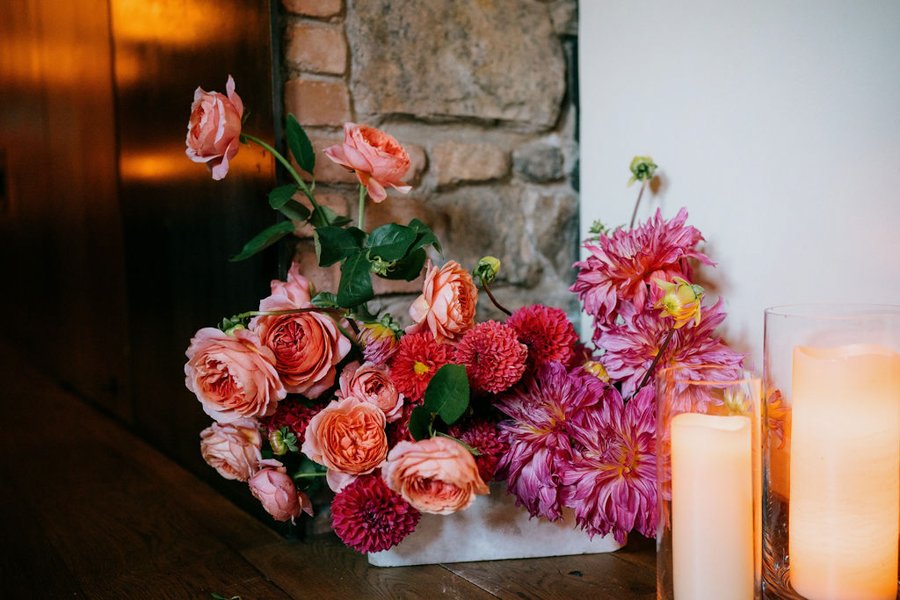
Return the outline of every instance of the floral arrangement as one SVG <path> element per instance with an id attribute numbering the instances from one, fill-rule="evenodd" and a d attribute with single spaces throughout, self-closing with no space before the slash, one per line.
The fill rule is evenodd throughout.
<path id="1" fill-rule="evenodd" d="M 345 544 L 361 552 L 379 552 L 397 544 L 414 531 L 422 513 L 448 514 L 468 508 L 476 496 L 490 493 L 486 481 L 501 481 L 531 515 L 557 521 L 568 508 L 588 535 L 612 533 L 620 542 L 632 528 L 651 537 L 655 532 L 655 402 L 650 376 L 658 364 L 739 364 L 741 359 L 711 333 L 723 317 L 719 304 L 702 307 L 702 290 L 691 282 L 690 259 L 710 262 L 696 247 L 703 237 L 685 224 L 686 212 L 667 222 L 660 215 L 636 229 L 601 232 L 586 244 L 590 256 L 575 266 L 580 270 L 574 288 L 594 322 L 593 351 L 580 344 L 574 327 L 561 309 L 536 304 L 508 311 L 489 289 L 502 265 L 486 256 L 470 271 L 452 260 L 434 265 L 443 250 L 433 232 L 419 220 L 365 230 L 365 202 L 386 202 L 388 186 L 402 193 L 411 189 L 402 181 L 411 161 L 394 137 L 369 126 L 346 123 L 343 142 L 325 150 L 325 157 L 354 172 L 359 182 L 359 210 L 356 224 L 315 202 L 315 181 L 306 182 L 288 159 L 265 142 L 242 131 L 243 106 L 230 76 L 224 94 L 196 89 L 186 140 L 188 158 L 208 165 L 214 179 L 224 178 L 242 143 L 259 143 L 285 167 L 293 180 L 268 194 L 270 206 L 288 217 L 252 238 L 232 260 L 246 259 L 294 230 L 294 220 L 313 226 L 319 266 L 341 265 L 337 292 L 314 289 L 295 263 L 254 309 L 197 331 L 187 351 L 186 384 L 215 422 L 201 433 L 201 454 L 223 477 L 244 482 L 275 520 L 293 520 L 314 510 L 309 494 L 325 485 L 335 493 L 330 507 L 332 527 Z M 409 306 L 409 326 L 402 330 L 392 315 L 369 312 L 373 276 L 412 281 L 424 273 L 422 292 Z M 307 135 L 291 115 L 285 131 L 290 154 L 304 172 L 313 174 L 316 158 Z M 504 321 L 475 322 L 480 290 L 508 317 Z M 643 187 L 653 172 L 632 166 Z"/>

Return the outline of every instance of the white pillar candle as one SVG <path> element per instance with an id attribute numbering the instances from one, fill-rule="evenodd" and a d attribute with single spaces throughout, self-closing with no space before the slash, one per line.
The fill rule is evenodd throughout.
<path id="1" fill-rule="evenodd" d="M 690 413 L 673 416 L 671 423 L 673 578 L 675 600 L 752 600 L 754 593 L 754 530 L 752 420 L 745 416 L 720 416 Z"/>
<path id="2" fill-rule="evenodd" d="M 793 358 L 789 531 L 790 582 L 795 590 L 810 600 L 893 600 L 897 597 L 898 545 L 900 514 L 900 355 L 879 346 L 854 345 L 828 348 L 796 347 Z"/>

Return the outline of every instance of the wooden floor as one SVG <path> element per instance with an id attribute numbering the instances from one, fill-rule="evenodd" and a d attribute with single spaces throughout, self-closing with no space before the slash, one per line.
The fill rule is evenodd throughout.
<path id="1" fill-rule="evenodd" d="M 464 599 L 655 599 L 654 548 L 650 540 L 632 540 L 627 547 L 615 554 L 377 569 L 329 535 L 301 542 L 288 541 L 217 494 L 212 489 L 94 409 L 64 391 L 18 359 L 8 347 L 0 346 L 0 375 L 3 381 L 0 479 L 2 554 L 0 561 L 1 598 L 210 599 L 214 594 L 244 600 L 289 598 L 300 599 L 393 599 L 442 597 Z"/>

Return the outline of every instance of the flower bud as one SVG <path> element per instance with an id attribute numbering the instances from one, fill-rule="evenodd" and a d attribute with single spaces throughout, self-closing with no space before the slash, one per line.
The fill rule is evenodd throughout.
<path id="1" fill-rule="evenodd" d="M 268 440 L 274 455 L 281 456 L 287 453 L 288 449 L 287 445 L 285 442 L 283 434 L 283 430 L 279 429 L 277 430 L 273 430 L 269 433 Z"/>
<path id="2" fill-rule="evenodd" d="M 652 179 L 658 166 L 653 161 L 651 157 L 647 156 L 635 156 L 632 161 L 629 168 L 632 174 L 629 184 L 633 183 L 636 181 L 646 182 Z"/>
<path id="3" fill-rule="evenodd" d="M 588 361 L 584 363 L 583 367 L 585 371 L 604 382 L 604 383 L 608 383 L 610 378 L 604 366 L 598 361 Z"/>
<path id="4" fill-rule="evenodd" d="M 501 261 L 495 257 L 491 256 L 485 256 L 480 259 L 473 271 L 473 275 L 478 278 L 484 283 L 490 284 L 494 281 L 501 267 Z"/>
<path id="5" fill-rule="evenodd" d="M 675 319 L 674 329 L 680 328 L 689 322 L 694 320 L 694 325 L 699 324 L 701 319 L 701 303 L 704 291 L 702 287 L 691 283 L 681 278 L 676 276 L 671 283 L 657 278 L 653 281 L 665 293 L 653 307 L 661 310 L 661 316 L 669 315 Z"/>

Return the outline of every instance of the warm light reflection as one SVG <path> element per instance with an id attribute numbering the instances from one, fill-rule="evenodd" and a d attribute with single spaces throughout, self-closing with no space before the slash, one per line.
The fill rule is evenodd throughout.
<path id="1" fill-rule="evenodd" d="M 152 42 L 169 46 L 194 47 L 208 39 L 227 39 L 227 32 L 240 25 L 244 19 L 234 19 L 237 8 L 233 7 L 229 11 L 222 10 L 217 2 L 149 2 L 145 0 L 114 0 L 113 5 L 113 34 L 120 43 L 129 43 Z M 242 10 L 264 10 L 261 6 L 254 2 L 249 2 Z"/>
<path id="2" fill-rule="evenodd" d="M 202 179 L 210 176 L 204 164 L 192 162 L 186 155 L 183 148 L 167 148 L 135 152 L 123 152 L 119 161 L 120 176 L 123 182 L 141 181 L 149 183 L 170 182 L 176 179 Z M 257 149 L 243 146 L 239 153 L 231 163 L 228 178 L 251 176 L 262 173 L 265 161 L 272 162 L 271 156 Z"/>

